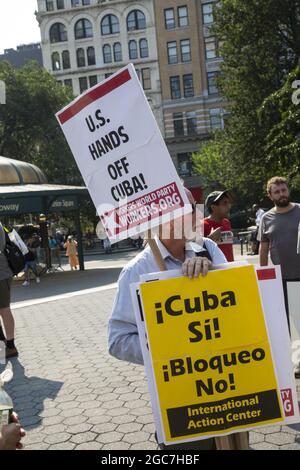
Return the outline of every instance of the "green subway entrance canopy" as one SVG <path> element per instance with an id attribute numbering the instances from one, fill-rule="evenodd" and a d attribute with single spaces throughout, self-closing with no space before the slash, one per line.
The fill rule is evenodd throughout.
<path id="1" fill-rule="evenodd" d="M 0 219 L 4 216 L 18 216 L 22 214 L 44 214 L 65 212 L 73 212 L 76 230 L 78 238 L 78 249 L 80 269 L 84 269 L 82 244 L 82 237 L 80 225 L 80 198 L 87 197 L 88 192 L 85 187 L 50 184 L 49 185 L 44 174 L 37 166 L 24 162 L 0 156 Z"/>

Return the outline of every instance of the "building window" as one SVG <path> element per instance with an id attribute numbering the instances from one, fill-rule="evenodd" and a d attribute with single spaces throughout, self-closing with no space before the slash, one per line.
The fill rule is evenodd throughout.
<path id="1" fill-rule="evenodd" d="M 117 62 L 121 62 L 122 60 L 122 48 L 120 43 L 118 42 L 119 43 L 115 43 L 113 47 L 114 57 L 114 61 Z"/>
<path id="2" fill-rule="evenodd" d="M 130 31 L 144 29 L 146 28 L 146 20 L 145 16 L 143 12 L 139 10 L 134 10 L 128 14 L 127 19 L 127 30 Z"/>
<path id="3" fill-rule="evenodd" d="M 194 95 L 193 74 L 187 74 L 185 75 L 183 75 L 183 81 L 184 97 L 188 98 L 189 97 L 193 97 Z"/>
<path id="4" fill-rule="evenodd" d="M 192 169 L 191 154 L 189 153 L 179 153 L 181 154 L 177 154 L 178 166 L 178 170 L 179 176 L 191 176 L 192 174 Z"/>
<path id="5" fill-rule="evenodd" d="M 46 10 L 49 11 L 54 11 L 54 1 L 52 0 L 46 0 Z"/>
<path id="6" fill-rule="evenodd" d="M 105 73 L 105 79 L 109 78 L 112 74 L 113 76 L 113 73 Z"/>
<path id="7" fill-rule="evenodd" d="M 96 64 L 95 53 L 94 47 L 91 46 L 87 48 L 87 62 L 90 67 L 90 65 L 94 65 Z"/>
<path id="8" fill-rule="evenodd" d="M 55 23 L 50 29 L 50 42 L 53 43 L 62 42 L 67 41 L 67 31 L 65 26 L 61 23 Z"/>
<path id="9" fill-rule="evenodd" d="M 131 40 L 130 42 L 129 40 L 129 58 L 133 60 L 138 58 L 138 53 L 137 44 L 135 40 Z"/>
<path id="10" fill-rule="evenodd" d="M 72 7 L 76 7 L 81 5 L 82 4 L 83 6 L 88 5 L 90 5 L 90 0 L 73 0 L 71 1 Z"/>
<path id="11" fill-rule="evenodd" d="M 111 46 L 108 44 L 107 44 L 103 46 L 103 59 L 104 63 L 111 63 L 112 61 L 112 55 Z"/>
<path id="12" fill-rule="evenodd" d="M 202 4 L 203 23 L 204 25 L 213 23 L 213 3 Z"/>
<path id="13" fill-rule="evenodd" d="M 140 57 L 141 58 L 147 58 L 149 55 L 148 47 L 148 43 L 147 39 L 140 39 L 139 43 Z"/>
<path id="14" fill-rule="evenodd" d="M 97 79 L 97 75 L 92 75 L 94 76 L 89 76 L 89 86 L 91 87 L 95 86 L 98 82 Z"/>
<path id="15" fill-rule="evenodd" d="M 191 112 L 186 112 L 186 116 L 187 134 L 189 135 L 193 135 L 197 134 L 197 121 L 196 112 L 194 111 L 189 111 Z"/>
<path id="16" fill-rule="evenodd" d="M 174 29 L 175 27 L 175 19 L 174 8 L 169 8 L 164 10 L 165 26 L 165 27 L 167 30 Z"/>
<path id="17" fill-rule="evenodd" d="M 101 22 L 101 34 L 104 35 L 116 34 L 120 32 L 119 20 L 118 19 L 115 15 L 109 14 L 104 17 Z"/>
<path id="18" fill-rule="evenodd" d="M 142 70 L 141 68 L 142 84 L 144 90 L 148 90 L 151 89 L 151 69 L 149 68 L 143 68 Z"/>
<path id="19" fill-rule="evenodd" d="M 64 4 L 64 0 L 57 0 L 56 2 L 57 8 L 58 10 L 63 9 L 65 8 Z"/>
<path id="20" fill-rule="evenodd" d="M 70 56 L 69 51 L 66 50 L 62 52 L 62 61 L 63 69 L 69 69 L 71 65 L 70 64 Z"/>
<path id="21" fill-rule="evenodd" d="M 183 113 L 174 113 L 173 116 L 174 134 L 174 136 L 184 136 L 184 126 L 183 117 Z"/>
<path id="22" fill-rule="evenodd" d="M 73 92 L 73 90 L 72 79 L 65 79 L 64 82 L 64 86 L 70 88 L 71 92 Z"/>
<path id="23" fill-rule="evenodd" d="M 77 60 L 77 66 L 80 67 L 85 67 L 86 64 L 85 59 L 85 52 L 83 48 L 78 48 L 76 52 Z"/>
<path id="24" fill-rule="evenodd" d="M 210 109 L 210 124 L 212 129 L 222 129 L 224 126 L 222 116 L 222 110 L 220 109 Z"/>
<path id="25" fill-rule="evenodd" d="M 60 56 L 58 52 L 54 52 L 53 54 L 52 52 L 52 70 L 55 71 L 59 71 L 61 69 Z"/>
<path id="26" fill-rule="evenodd" d="M 170 77 L 170 82 L 171 98 L 173 99 L 177 99 L 181 98 L 180 78 L 179 76 L 172 76 L 174 77 Z"/>
<path id="27" fill-rule="evenodd" d="M 140 70 L 135 68 L 135 70 L 139 80 L 141 80 L 140 74 Z"/>
<path id="28" fill-rule="evenodd" d="M 79 83 L 80 93 L 84 93 L 83 92 L 88 89 L 88 84 L 87 77 L 80 77 L 79 79 Z"/>
<path id="29" fill-rule="evenodd" d="M 180 41 L 181 53 L 181 61 L 184 62 L 189 62 L 191 61 L 191 57 L 190 40 L 188 39 L 186 40 L 182 40 Z"/>
<path id="30" fill-rule="evenodd" d="M 206 58 L 207 60 L 216 58 L 217 56 L 216 42 L 215 38 L 206 38 L 205 41 L 205 52 Z"/>
<path id="31" fill-rule="evenodd" d="M 217 79 L 219 75 L 219 72 L 217 71 L 213 71 L 215 72 L 209 72 L 207 73 L 208 87 L 208 93 L 211 94 L 218 94 Z"/>
<path id="32" fill-rule="evenodd" d="M 179 27 L 184 27 L 188 26 L 189 22 L 188 21 L 188 10 L 187 6 L 182 6 L 178 7 L 178 23 Z"/>
<path id="33" fill-rule="evenodd" d="M 81 39 L 86 38 L 93 37 L 93 30 L 92 25 L 90 21 L 86 19 L 80 19 L 75 25 L 75 39 Z"/>
<path id="34" fill-rule="evenodd" d="M 64 86 L 70 89 L 69 90 L 72 94 L 73 92 L 73 90 L 72 79 L 65 79 L 63 83 Z"/>
<path id="35" fill-rule="evenodd" d="M 167 44 L 168 62 L 169 64 L 173 64 L 178 63 L 177 48 L 177 44 L 174 40 L 174 42 L 168 42 Z"/>

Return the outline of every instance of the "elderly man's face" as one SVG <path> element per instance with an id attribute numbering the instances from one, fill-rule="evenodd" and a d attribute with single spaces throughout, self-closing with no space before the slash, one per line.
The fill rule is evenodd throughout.
<path id="1" fill-rule="evenodd" d="M 192 194 L 189 190 L 185 189 L 185 191 L 191 206 L 191 212 L 183 216 L 170 221 L 171 222 L 166 223 L 161 226 L 161 239 L 187 240 L 196 240 L 201 243 L 202 239 L 202 223 L 203 215 L 197 206 L 196 202 Z"/>

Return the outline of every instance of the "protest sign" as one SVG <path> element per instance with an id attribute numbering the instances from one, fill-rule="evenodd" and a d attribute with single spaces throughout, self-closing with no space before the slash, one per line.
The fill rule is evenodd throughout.
<path id="1" fill-rule="evenodd" d="M 284 413 L 284 424 L 289 425 L 300 421 L 296 387 L 293 369 L 293 364 L 300 362 L 299 343 L 296 341 L 292 342 L 292 349 L 291 347 L 285 308 L 280 266 L 271 267 L 256 267 L 256 271 L 261 298 L 267 327 L 269 335 L 273 357 L 276 366 L 277 380 L 281 397 L 282 406 Z M 145 365 L 148 378 L 148 370 L 152 370 L 151 362 L 148 350 L 144 343 L 146 343 L 146 337 L 144 321 L 144 316 L 141 312 L 142 305 L 140 301 L 136 303 L 134 297 L 139 290 L 137 284 L 132 295 L 137 321 Z M 141 282 L 147 282 L 173 278 L 182 276 L 182 272 L 178 270 L 169 270 L 171 271 L 144 274 L 140 277 Z M 213 269 L 231 269 L 249 264 L 244 261 L 239 261 L 216 266 Z M 155 395 L 155 388 L 150 386 L 150 393 Z M 158 408 L 157 400 L 151 405 Z M 157 429 L 157 434 L 160 428 L 158 424 Z"/>
<path id="2" fill-rule="evenodd" d="M 169 220 L 170 214 L 176 217 L 191 211 L 183 188 L 133 66 L 129 64 L 128 66 L 86 92 L 56 115 L 80 170 L 102 222 L 112 243 L 144 231 Z"/>
<path id="3" fill-rule="evenodd" d="M 165 442 L 181 441 L 190 438 L 205 438 L 253 428 L 255 426 L 283 421 L 280 396 L 278 390 L 269 342 L 259 295 L 255 272 L 252 265 L 229 270 L 211 272 L 207 278 L 190 280 L 186 278 L 180 278 L 140 284 L 147 329 L 148 342 L 150 350 Z M 222 290 L 215 286 L 222 286 Z"/>
<path id="4" fill-rule="evenodd" d="M 289 318 L 291 333 L 291 338 L 293 343 L 300 345 L 300 280 L 296 281 L 287 281 L 287 293 L 289 313 Z M 300 356 L 297 362 L 300 363 Z"/>
<path id="5" fill-rule="evenodd" d="M 299 409 L 292 361 L 294 353 L 292 350 L 285 309 L 283 289 L 280 265 L 270 267 L 260 267 L 256 269 L 260 292 L 265 314 L 265 317 L 270 338 L 273 357 L 276 367 L 278 383 L 285 418 L 284 423 L 289 424 L 299 422 Z"/>

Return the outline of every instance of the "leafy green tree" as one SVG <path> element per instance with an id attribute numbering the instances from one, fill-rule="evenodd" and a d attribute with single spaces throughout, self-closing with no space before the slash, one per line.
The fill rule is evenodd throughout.
<path id="1" fill-rule="evenodd" d="M 288 74 L 299 63 L 300 53 L 300 0 L 220 0 L 214 11 L 214 24 L 211 31 L 221 43 L 220 50 L 223 61 L 221 68 L 222 73 L 219 82 L 220 89 L 224 98 L 225 106 L 229 113 L 224 132 L 216 134 L 206 150 L 201 151 L 199 157 L 195 157 L 197 169 L 197 159 L 202 162 L 202 171 L 209 173 L 212 161 L 203 158 L 204 153 L 214 155 L 214 163 L 219 165 L 219 182 L 224 186 L 234 186 L 240 195 L 244 194 L 245 200 L 257 200 L 258 195 L 262 195 L 265 182 L 271 172 L 266 157 L 266 143 L 270 129 L 259 118 L 259 110 L 263 102 L 273 93 L 281 88 Z M 219 148 L 218 157 L 214 150 Z M 222 170 L 222 165 L 226 165 L 226 170 Z M 212 181 L 216 178 L 212 174 Z"/>
<path id="2" fill-rule="evenodd" d="M 289 75 L 285 83 L 280 89 L 269 96 L 263 103 L 259 111 L 260 124 L 268 130 L 264 147 L 267 165 L 272 173 L 280 174 L 286 176 L 290 181 L 293 188 L 300 190 L 300 98 L 299 100 L 300 93 L 295 88 L 300 82 L 300 66 L 297 66 L 295 70 Z"/>
<path id="3" fill-rule="evenodd" d="M 68 184 L 82 184 L 82 180 L 73 157 L 54 114 L 71 101 L 73 97 L 69 89 L 60 85 L 48 72 L 42 69 L 34 62 L 27 63 L 22 69 L 15 69 L 10 64 L 3 62 L 0 66 L 0 79 L 6 84 L 6 105 L 0 105 L 0 155 L 25 161 L 35 164 L 43 170 L 51 183 Z"/>

